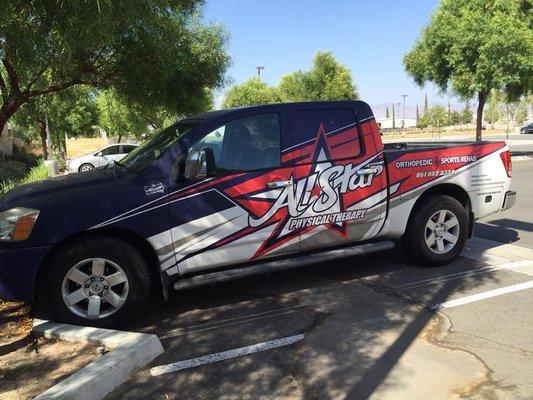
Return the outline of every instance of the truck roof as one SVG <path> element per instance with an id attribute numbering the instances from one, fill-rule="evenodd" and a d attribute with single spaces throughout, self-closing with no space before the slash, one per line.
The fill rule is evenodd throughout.
<path id="1" fill-rule="evenodd" d="M 359 116 L 364 118 L 369 116 L 368 113 L 372 114 L 369 106 L 366 102 L 358 100 L 343 100 L 339 101 L 318 101 L 298 102 L 278 103 L 262 105 L 239 107 L 216 110 L 189 116 L 184 119 L 202 120 L 207 121 L 224 115 L 230 113 L 241 111 L 263 111 L 268 112 L 269 109 L 276 108 L 280 106 L 293 105 L 323 106 L 328 108 L 333 107 L 340 107 L 349 105 L 364 110 L 364 116 Z"/>

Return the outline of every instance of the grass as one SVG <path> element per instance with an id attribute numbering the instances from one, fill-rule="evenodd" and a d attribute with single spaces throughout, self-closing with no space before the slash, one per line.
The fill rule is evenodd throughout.
<path id="1" fill-rule="evenodd" d="M 48 171 L 43 162 L 41 161 L 35 166 L 30 169 L 27 175 L 21 178 L 17 179 L 7 179 L 0 182 L 0 197 L 2 197 L 10 190 L 16 187 L 26 184 L 46 179 L 48 176 Z"/>

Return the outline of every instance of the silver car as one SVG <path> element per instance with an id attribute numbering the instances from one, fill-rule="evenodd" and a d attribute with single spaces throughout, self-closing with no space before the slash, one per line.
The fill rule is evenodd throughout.
<path id="1" fill-rule="evenodd" d="M 73 158 L 68 160 L 68 172 L 81 172 L 88 171 L 101 166 L 104 166 L 114 161 L 119 161 L 139 145 L 134 144 L 112 144 L 100 149 L 95 152 L 85 155 Z"/>

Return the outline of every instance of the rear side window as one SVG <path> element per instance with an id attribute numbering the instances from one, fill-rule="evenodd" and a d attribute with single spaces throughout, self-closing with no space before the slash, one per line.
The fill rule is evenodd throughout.
<path id="1" fill-rule="evenodd" d="M 121 148 L 117 145 L 115 146 L 111 146 L 102 150 L 101 152 L 103 156 L 110 155 L 114 155 L 119 154 L 119 149 Z"/>
<path id="2" fill-rule="evenodd" d="M 361 151 L 361 147 L 359 135 L 356 123 L 355 112 L 351 109 L 319 109 L 317 110 L 304 110 L 296 111 L 294 117 L 294 126 L 292 134 L 293 145 L 297 145 L 307 143 L 311 144 L 315 141 L 322 127 L 327 137 L 328 146 L 330 147 L 332 159 L 337 159 L 353 157 L 359 155 Z"/>

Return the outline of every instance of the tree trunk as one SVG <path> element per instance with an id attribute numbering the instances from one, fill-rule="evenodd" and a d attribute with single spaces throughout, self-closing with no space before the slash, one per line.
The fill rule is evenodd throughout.
<path id="1" fill-rule="evenodd" d="M 39 123 L 39 130 L 44 159 L 47 160 L 49 155 L 48 153 L 47 136 L 47 125 L 45 120 L 40 120 Z"/>
<path id="2" fill-rule="evenodd" d="M 481 141 L 482 139 L 482 122 L 483 112 L 484 106 L 486 102 L 486 94 L 482 92 L 478 92 L 478 103 L 476 119 L 476 141 Z"/>
<path id="3" fill-rule="evenodd" d="M 121 132 L 118 136 L 118 138 L 117 143 L 121 143 L 122 138 L 122 134 Z"/>

